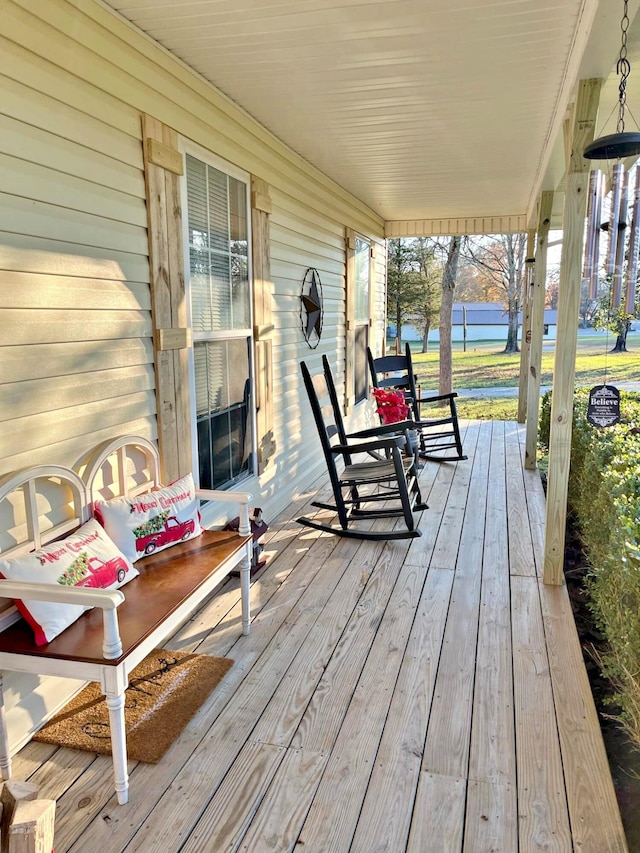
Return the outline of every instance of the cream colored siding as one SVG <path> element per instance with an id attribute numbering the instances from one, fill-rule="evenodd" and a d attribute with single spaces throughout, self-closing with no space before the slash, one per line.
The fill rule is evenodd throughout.
<path id="1" fill-rule="evenodd" d="M 336 221 L 322 215 L 308 207 L 306 200 L 298 201 L 287 194 L 272 190 L 273 211 L 271 217 L 271 268 L 274 285 L 273 321 L 274 325 L 274 434 L 276 445 L 276 467 L 284 465 L 289 472 L 295 490 L 303 490 L 314 475 L 322 470 L 323 462 L 312 417 L 301 380 L 299 362 L 305 359 L 312 369 L 321 369 L 321 354 L 328 354 L 335 369 L 336 359 L 341 371 L 336 377 L 342 383 L 344 367 L 344 304 L 345 296 L 344 273 L 345 269 L 344 228 Z M 320 274 L 323 298 L 323 330 L 319 346 L 315 350 L 309 347 L 301 335 L 300 296 L 303 278 L 307 267 L 315 267 Z M 277 495 L 280 484 L 264 477 L 266 497 Z"/>
<path id="2" fill-rule="evenodd" d="M 373 322 L 372 349 L 377 355 L 381 355 L 386 332 L 386 319 L 387 315 L 386 302 L 386 278 L 387 266 L 386 243 L 382 242 L 375 242 L 374 275 L 373 314 L 372 318 Z"/>
<path id="3" fill-rule="evenodd" d="M 0 474 L 33 462 L 54 461 L 71 465 L 97 442 L 115 433 L 140 427 L 147 435 L 153 435 L 154 395 L 145 204 L 140 141 L 100 119 L 101 99 L 84 98 L 82 108 L 60 104 L 21 81 L 50 83 L 60 72 L 51 66 L 43 76 L 42 60 L 13 47 L 11 64 L 3 61 L 2 94 L 0 101 L 0 257 L 2 329 L 0 368 Z"/>
<path id="4" fill-rule="evenodd" d="M 317 369 L 323 353 L 328 354 L 341 388 L 344 375 L 345 227 L 382 242 L 385 224 L 364 205 L 303 160 L 186 67 L 93 0 L 1 0 L 3 25 L 0 43 L 0 474 L 40 461 L 74 465 L 97 443 L 125 432 L 157 437 L 146 207 L 141 134 L 141 112 L 163 121 L 183 137 L 268 183 L 272 201 L 270 254 L 273 285 L 274 457 L 259 480 L 249 482 L 267 515 L 285 504 L 322 469 L 315 430 L 301 383 L 299 363 L 304 357 Z M 10 676 L 6 679 L 12 742 L 19 743 L 69 692 L 59 681 L 40 683 Z M 319 348 L 310 351 L 300 332 L 300 293 L 303 274 L 309 266 L 319 269 L 324 293 L 324 327 Z"/>

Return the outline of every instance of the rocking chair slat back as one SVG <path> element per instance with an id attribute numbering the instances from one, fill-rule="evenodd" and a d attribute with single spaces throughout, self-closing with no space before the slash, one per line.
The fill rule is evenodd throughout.
<path id="1" fill-rule="evenodd" d="M 395 429 L 378 428 L 355 435 L 347 436 L 329 363 L 325 355 L 322 373 L 312 376 L 306 364 L 301 361 L 301 371 L 323 451 L 332 488 L 335 504 L 313 502 L 317 507 L 334 511 L 338 517 L 339 526 L 305 517 L 297 519 L 302 524 L 342 536 L 369 539 L 386 539 L 419 536 L 413 515 L 414 510 L 425 509 L 419 489 L 415 458 L 403 459 L 401 449 L 405 444 L 405 438 Z M 360 519 L 397 518 L 404 518 L 405 528 L 394 526 L 386 531 L 355 528 L 352 521 Z M 360 453 L 375 454 L 376 458 L 361 462 L 353 462 L 352 455 Z M 337 457 L 344 463 L 344 467 L 338 470 Z"/>
<path id="2" fill-rule="evenodd" d="M 404 356 L 392 355 L 375 358 L 369 348 L 367 352 L 371 381 L 375 388 L 395 389 L 404 392 L 406 402 L 411 408 L 413 420 L 416 422 L 419 433 L 420 457 L 436 461 L 457 461 L 467 459 L 463 452 L 455 401 L 457 393 L 429 396 L 425 396 L 418 387 L 417 378 L 413 367 L 410 346 L 406 343 Z M 436 405 L 443 408 L 437 410 L 433 408 L 429 413 L 425 407 Z"/>

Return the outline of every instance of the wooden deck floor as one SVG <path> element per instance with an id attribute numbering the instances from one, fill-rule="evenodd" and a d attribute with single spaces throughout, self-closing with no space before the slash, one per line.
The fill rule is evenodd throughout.
<path id="1" fill-rule="evenodd" d="M 154 851 L 304 851 L 376 853 L 471 851 L 573 851 L 596 853 L 627 850 L 606 758 L 565 589 L 544 587 L 540 580 L 545 502 L 538 474 L 522 471 L 522 429 L 511 423 L 471 422 L 465 432 L 466 462 L 425 466 L 421 480 L 431 508 L 422 514 L 420 539 L 381 543 L 343 540 L 300 527 L 295 522 L 310 494 L 271 523 L 268 545 L 270 564 L 252 588 L 252 635 L 241 638 L 237 584 L 229 584 L 166 645 L 232 657 L 236 663 L 158 766 L 131 763 L 131 803 L 119 808 L 112 793 L 111 759 L 30 743 L 14 760 L 14 777 L 38 782 L 42 796 L 57 799 L 56 851 Z"/>

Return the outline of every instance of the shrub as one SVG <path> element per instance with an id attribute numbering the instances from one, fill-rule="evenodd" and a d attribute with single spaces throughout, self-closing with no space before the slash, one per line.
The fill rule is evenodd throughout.
<path id="1" fill-rule="evenodd" d="M 613 427 L 598 429 L 589 424 L 586 417 L 588 389 L 579 389 L 574 399 L 571 463 L 569 483 L 569 508 L 577 519 L 580 534 L 590 567 L 586 583 L 591 611 L 606 640 L 606 650 L 599 655 L 602 672 L 613 683 L 615 694 L 612 701 L 622 709 L 619 717 L 636 743 L 640 742 L 640 395 L 621 391 L 621 422 Z M 550 416 L 550 393 L 541 401 L 540 444 L 548 448 Z"/>

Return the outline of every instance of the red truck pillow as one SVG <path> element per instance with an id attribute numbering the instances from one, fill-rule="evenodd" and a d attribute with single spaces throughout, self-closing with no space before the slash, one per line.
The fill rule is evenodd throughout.
<path id="1" fill-rule="evenodd" d="M 141 496 L 130 498 L 116 498 L 106 501 L 95 501 L 94 514 L 123 553 L 133 562 L 147 554 L 165 549 L 182 541 L 196 537 L 202 533 L 192 474 L 188 474 L 170 485 Z"/>
<path id="2" fill-rule="evenodd" d="M 117 588 L 137 576 L 138 572 L 120 551 L 99 524 L 92 519 L 66 538 L 49 544 L 40 549 L 18 557 L 9 559 L 0 559 L 0 575 L 3 579 L 94 588 Z M 31 600 L 16 600 L 16 606 L 21 614 L 34 630 L 36 645 L 43 645 L 49 642 L 78 619 L 88 608 L 77 605 Z"/>

